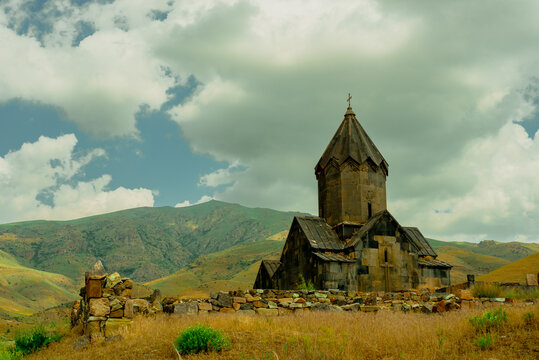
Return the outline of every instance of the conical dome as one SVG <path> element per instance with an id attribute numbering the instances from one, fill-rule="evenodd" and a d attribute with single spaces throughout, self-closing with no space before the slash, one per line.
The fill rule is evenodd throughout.
<path id="1" fill-rule="evenodd" d="M 315 168 L 316 172 L 324 170 L 332 158 L 341 166 L 349 157 L 360 164 L 369 159 L 375 164 L 383 169 L 384 173 L 388 175 L 388 164 L 358 121 L 351 107 L 348 108 L 343 121 L 330 142 L 320 159 Z"/>

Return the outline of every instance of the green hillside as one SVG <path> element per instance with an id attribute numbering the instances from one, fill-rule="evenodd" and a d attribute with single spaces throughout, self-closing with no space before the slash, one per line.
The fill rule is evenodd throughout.
<path id="1" fill-rule="evenodd" d="M 539 251 L 539 244 L 531 243 L 509 242 L 504 243 L 491 240 L 484 240 L 478 243 L 464 242 L 453 242 L 428 239 L 433 248 L 438 252 L 438 248 L 449 246 L 466 250 L 478 254 L 493 256 L 513 262 Z"/>
<path id="2" fill-rule="evenodd" d="M 252 287 L 261 258 L 278 258 L 294 213 L 248 207 L 215 201 L 184 208 L 139 208 L 69 221 L 36 221 L 0 225 L 0 309 L 17 313 L 30 313 L 74 298 L 75 284 L 80 284 L 83 275 L 99 258 L 107 268 L 160 289 L 166 294 L 206 293 L 210 290 Z M 484 241 L 479 243 L 447 242 L 429 239 L 440 258 L 454 265 L 452 276 L 453 283 L 464 282 L 466 274 L 482 275 L 539 251 L 539 244 L 511 243 Z"/>
<path id="3" fill-rule="evenodd" d="M 73 301 L 76 297 L 76 286 L 72 280 L 62 275 L 40 271 L 22 266 L 18 263 L 14 257 L 0 250 L 0 317 L 10 317 L 20 315 L 29 315 L 42 310 L 59 305 L 66 302 Z"/>
<path id="4" fill-rule="evenodd" d="M 529 256 L 497 269 L 485 275 L 479 277 L 478 280 L 482 281 L 497 282 L 517 282 L 525 284 L 526 282 L 526 274 L 533 274 L 537 275 L 539 272 L 539 253 L 536 253 Z"/>
<path id="5" fill-rule="evenodd" d="M 97 259 L 101 259 L 106 268 L 115 270 L 138 281 L 147 281 L 168 275 L 182 268 L 200 256 L 221 251 L 236 245 L 246 244 L 265 239 L 288 228 L 295 213 L 291 213 L 259 208 L 249 208 L 217 201 L 211 201 L 206 203 L 184 208 L 139 208 L 69 221 L 34 221 L 0 225 L 0 249 L 14 256 L 19 263 L 25 266 L 45 271 L 59 273 L 74 279 L 80 279 L 86 270 L 92 266 Z"/>
<path id="6" fill-rule="evenodd" d="M 455 284 L 465 282 L 467 274 L 473 274 L 477 276 L 488 274 L 494 270 L 535 253 L 539 251 L 539 244 L 531 243 L 510 242 L 504 243 L 491 240 L 485 240 L 478 243 L 441 241 L 433 239 L 428 239 L 429 242 L 439 255 L 439 259 L 446 261 L 454 266 L 451 273 L 452 283 Z"/>
<path id="7" fill-rule="evenodd" d="M 211 291 L 250 288 L 255 280 L 261 259 L 278 259 L 286 236 L 286 231 L 279 235 L 270 237 L 281 241 L 264 241 L 231 248 L 223 251 L 200 257 L 186 267 L 168 276 L 146 283 L 150 287 L 160 289 L 165 295 L 196 296 L 206 296 Z M 514 258 L 511 249 L 528 249 L 533 252 L 534 246 L 538 244 L 509 243 L 496 243 L 496 247 L 501 253 L 501 257 L 489 255 L 481 253 L 485 247 L 478 244 L 463 242 L 448 242 L 431 239 L 428 240 L 436 250 L 441 260 L 449 262 L 454 266 L 451 273 L 452 284 L 465 282 L 467 274 L 483 275 L 512 262 L 504 257 Z"/>
<path id="8" fill-rule="evenodd" d="M 495 269 L 510 263 L 508 260 L 493 256 L 479 254 L 462 248 L 450 246 L 437 247 L 438 259 L 449 263 L 454 266 L 451 271 L 451 279 L 453 284 L 464 283 L 467 279 L 467 274 L 482 275 L 490 272 Z"/>
<path id="9" fill-rule="evenodd" d="M 279 258 L 284 242 L 283 240 L 264 240 L 258 242 L 235 246 L 222 251 L 200 257 L 186 267 L 166 277 L 146 283 L 150 287 L 161 290 L 164 295 L 205 295 L 211 291 L 241 289 L 252 288 L 261 260 L 267 258 Z"/>

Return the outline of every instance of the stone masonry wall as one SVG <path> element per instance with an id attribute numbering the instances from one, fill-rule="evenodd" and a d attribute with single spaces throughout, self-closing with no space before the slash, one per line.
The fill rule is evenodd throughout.
<path id="1" fill-rule="evenodd" d="M 210 299 L 181 299 L 173 297 L 166 297 L 163 301 L 163 311 L 167 313 L 182 314 L 231 313 L 274 316 L 313 311 L 362 311 L 367 312 L 384 310 L 421 312 L 428 313 L 442 312 L 464 308 L 470 308 L 479 307 L 486 303 L 501 303 L 510 302 L 514 300 L 502 298 L 491 299 L 483 298 L 474 298 L 471 290 L 459 289 L 453 294 L 414 290 L 390 293 L 380 292 L 373 292 L 367 293 L 351 291 L 347 292 L 335 290 L 326 291 L 288 290 L 270 290 L 253 289 L 244 291 L 239 290 L 235 291 L 210 293 Z"/>
<path id="2" fill-rule="evenodd" d="M 127 278 L 123 278 L 117 273 L 107 274 L 99 261 L 90 272 L 85 274 L 85 286 L 80 290 L 81 300 L 75 301 L 71 313 L 71 327 L 82 325 L 82 332 L 92 340 L 104 337 L 108 338 L 114 336 L 121 327 L 131 324 L 133 317 L 137 314 L 149 314 L 161 311 L 159 292 L 154 292 L 150 298 L 140 299 L 132 299 L 134 281 Z"/>

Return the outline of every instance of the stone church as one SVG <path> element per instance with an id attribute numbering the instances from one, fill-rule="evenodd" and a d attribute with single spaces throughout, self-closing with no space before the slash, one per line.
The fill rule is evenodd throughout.
<path id="1" fill-rule="evenodd" d="M 437 255 L 417 227 L 402 227 L 386 208 L 386 179 L 388 175 L 388 164 L 358 121 L 350 105 L 341 124 L 315 167 L 315 173 L 318 184 L 319 216 L 296 216 L 293 220 L 281 255 L 280 260 L 263 260 L 253 288 L 280 289 L 297 289 L 303 280 L 312 283 L 316 289 L 333 289 L 367 291 L 388 291 L 424 287 L 441 287 L 450 285 L 450 275 L 451 265 L 437 259 Z"/>

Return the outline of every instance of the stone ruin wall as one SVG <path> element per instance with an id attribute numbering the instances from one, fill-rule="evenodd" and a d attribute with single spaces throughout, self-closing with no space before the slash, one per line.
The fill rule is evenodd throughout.
<path id="1" fill-rule="evenodd" d="M 272 290 L 253 289 L 245 291 L 212 292 L 209 299 L 182 299 L 174 297 L 165 297 L 162 303 L 164 313 L 187 314 L 229 313 L 271 316 L 276 316 L 303 313 L 313 311 L 361 311 L 365 312 L 382 311 L 393 311 L 433 313 L 438 313 L 461 309 L 469 309 L 486 306 L 490 303 L 511 303 L 515 300 L 502 298 L 491 299 L 483 298 L 474 298 L 471 289 L 456 289 L 455 294 L 447 293 L 438 293 L 425 290 L 414 290 L 388 293 L 382 292 L 364 292 L 332 290 L 326 291 L 304 290 Z"/>
<path id="2" fill-rule="evenodd" d="M 397 311 L 409 312 L 438 313 L 461 309 L 468 309 L 484 307 L 494 303 L 501 304 L 518 302 L 522 300 L 500 298 L 474 298 L 469 286 L 473 286 L 473 281 L 444 289 L 439 293 L 431 289 L 411 290 L 387 293 L 382 291 L 372 292 L 330 290 L 326 291 L 314 290 L 277 290 L 259 289 L 212 292 L 209 298 L 182 299 L 175 297 L 166 297 L 162 300 L 158 289 L 143 298 L 133 298 L 138 295 L 134 288 L 138 285 L 128 278 L 122 278 L 118 273 L 106 274 L 99 262 L 91 272 L 85 274 L 85 286 L 80 290 L 81 299 L 74 302 L 71 312 L 71 326 L 79 331 L 91 341 L 117 336 L 119 329 L 132 323 L 134 317 L 138 315 L 144 316 L 163 312 L 171 314 L 238 314 L 272 316 L 278 316 L 317 311 L 341 312 L 346 311 L 356 312 Z M 529 286 L 536 286 L 537 274 Z"/>
<path id="3" fill-rule="evenodd" d="M 77 328 L 92 341 L 101 338 L 109 338 L 117 334 L 118 329 L 131 324 L 134 316 L 138 314 L 147 315 L 162 311 L 160 291 L 156 290 L 149 296 L 145 298 L 133 298 L 135 283 L 130 279 L 121 277 L 118 273 L 107 274 L 99 261 L 90 273 L 85 273 L 85 286 L 81 288 L 80 293 L 81 299 L 74 302 L 70 318 L 72 328 Z"/>

